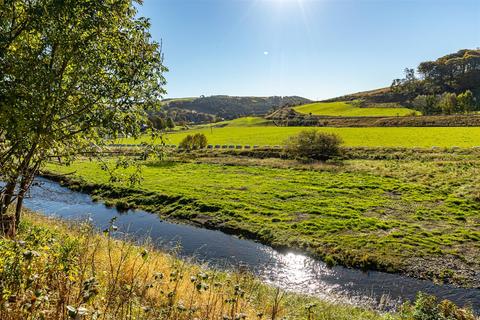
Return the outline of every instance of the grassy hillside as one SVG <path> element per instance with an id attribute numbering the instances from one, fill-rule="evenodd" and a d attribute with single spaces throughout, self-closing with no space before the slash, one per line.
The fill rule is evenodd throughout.
<path id="1" fill-rule="evenodd" d="M 2 320 L 47 319 L 100 319 L 104 320 L 157 319 L 185 320 L 190 319 L 269 319 L 273 317 L 293 319 L 360 320 L 401 319 L 399 315 L 380 315 L 375 312 L 355 307 L 324 302 L 314 298 L 282 293 L 260 283 L 247 274 L 233 273 L 227 274 L 179 260 L 171 255 L 157 251 L 148 246 L 136 246 L 129 243 L 112 239 L 109 234 L 99 235 L 87 225 L 70 225 L 34 214 L 28 214 L 21 226 L 16 239 L 0 238 L 0 276 L 2 293 L 1 298 L 0 316 Z M 273 307 L 277 301 L 278 309 Z"/>
<path id="2" fill-rule="evenodd" d="M 217 127 L 245 127 L 262 126 L 275 125 L 270 121 L 260 117 L 243 117 L 241 118 L 240 118 L 228 121 L 224 121 L 216 123 L 212 126 Z"/>
<path id="3" fill-rule="evenodd" d="M 51 164 L 46 169 L 59 173 L 74 173 L 70 178 L 92 184 L 105 186 L 95 191 L 96 197 L 109 199 L 110 203 L 125 208 L 138 206 L 174 219 L 182 219 L 236 233 L 249 235 L 275 246 L 295 247 L 321 256 L 330 262 L 371 269 L 376 268 L 393 271 L 401 271 L 427 277 L 462 283 L 480 283 L 480 279 L 467 270 L 479 270 L 480 236 L 478 228 L 480 207 L 478 202 L 480 165 L 478 161 L 464 160 L 441 162 L 399 161 L 373 161 L 361 160 L 345 162 L 342 166 L 326 165 L 311 167 L 279 162 L 279 167 L 257 160 L 248 164 L 223 165 L 224 161 L 211 162 L 197 158 L 194 163 L 171 162 L 145 162 L 142 184 L 132 189 L 121 189 L 121 184 L 112 185 L 106 172 L 101 170 L 98 162 L 80 161 L 68 167 Z"/>
<path id="4" fill-rule="evenodd" d="M 403 116 L 412 114 L 413 110 L 406 108 L 399 107 L 395 108 L 381 107 L 369 107 L 361 108 L 354 105 L 354 104 L 343 101 L 337 102 L 321 102 L 299 106 L 294 108 L 294 110 L 300 113 L 307 114 L 329 116 L 347 116 L 351 117 L 374 116 Z"/>
<path id="5" fill-rule="evenodd" d="M 480 127 L 390 127 L 346 128 L 322 128 L 317 129 L 323 132 L 335 133 L 341 136 L 346 146 L 366 146 L 405 147 L 450 147 L 454 146 L 463 147 L 480 146 Z M 287 137 L 297 134 L 303 130 L 311 130 L 313 127 L 294 127 L 254 126 L 249 127 L 232 125 L 224 127 L 212 129 L 208 127 L 166 134 L 165 139 L 168 144 L 178 144 L 186 135 L 200 132 L 206 135 L 210 144 L 215 144 L 265 145 L 282 145 Z M 117 143 L 134 144 L 144 141 L 152 141 L 147 137 L 136 140 L 129 138 L 116 140 Z"/>

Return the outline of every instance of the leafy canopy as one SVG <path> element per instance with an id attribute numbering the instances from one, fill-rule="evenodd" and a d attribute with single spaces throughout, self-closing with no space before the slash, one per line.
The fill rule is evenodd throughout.
<path id="1" fill-rule="evenodd" d="M 29 181 L 42 162 L 50 156 L 74 156 L 79 152 L 105 145 L 107 139 L 123 135 L 139 136 L 142 123 L 146 123 L 146 112 L 154 107 L 165 92 L 163 88 L 165 81 L 163 73 L 167 71 L 163 64 L 160 44 L 152 41 L 149 31 L 150 24 L 147 19 L 136 16 L 137 12 L 132 0 L 81 1 L 74 0 L 6 0 L 0 2 L 0 164 L 0 178 L 9 184 L 2 189 L 2 212 L 12 199 L 11 186 L 24 180 Z"/>

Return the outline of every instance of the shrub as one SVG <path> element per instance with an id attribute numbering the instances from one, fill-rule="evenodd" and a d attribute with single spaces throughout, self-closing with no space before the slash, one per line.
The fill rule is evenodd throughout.
<path id="1" fill-rule="evenodd" d="M 207 139 L 205 135 L 201 133 L 198 133 L 194 135 L 188 135 L 180 142 L 179 146 L 180 148 L 188 150 L 201 149 L 205 148 L 207 145 Z"/>
<path id="2" fill-rule="evenodd" d="M 460 308 L 453 303 L 447 300 L 440 302 L 438 300 L 435 296 L 428 295 L 420 292 L 417 296 L 413 305 L 404 305 L 401 312 L 402 316 L 402 319 L 423 320 L 475 320 L 476 318 L 471 310 Z"/>
<path id="3" fill-rule="evenodd" d="M 206 147 L 208 143 L 207 137 L 202 133 L 198 133 L 193 136 L 193 148 L 196 149 L 202 149 Z"/>
<path id="4" fill-rule="evenodd" d="M 322 160 L 327 160 L 340 155 L 340 146 L 343 141 L 337 134 L 325 133 L 314 130 L 306 130 L 300 132 L 298 135 L 290 137 L 286 142 L 284 152 L 289 157 L 305 159 Z"/>

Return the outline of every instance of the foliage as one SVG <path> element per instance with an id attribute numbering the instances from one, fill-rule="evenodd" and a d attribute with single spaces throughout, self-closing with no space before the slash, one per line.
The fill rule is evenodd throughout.
<path id="1" fill-rule="evenodd" d="M 335 102 L 324 102 L 302 105 L 294 108 L 294 110 L 300 113 L 305 114 L 328 116 L 349 116 L 353 117 L 382 116 L 405 116 L 411 114 L 413 110 L 401 107 L 391 108 L 362 107 L 364 103 L 362 104 L 361 100 L 354 100 L 357 102 L 347 102 L 343 101 Z"/>
<path id="2" fill-rule="evenodd" d="M 477 104 L 476 99 L 471 91 L 468 90 L 458 95 L 453 93 L 446 92 L 441 95 L 436 95 L 432 94 L 428 95 L 418 95 L 413 101 L 413 106 L 425 115 L 429 115 L 442 114 L 447 115 L 465 113 L 476 111 L 480 108 L 480 104 Z"/>
<path id="3" fill-rule="evenodd" d="M 480 87 L 480 49 L 472 50 L 465 49 L 452 54 L 441 57 L 434 61 L 429 61 L 423 62 L 418 66 L 417 71 L 420 77 L 416 77 L 414 69 L 405 69 L 405 79 L 395 79 L 391 86 L 392 92 L 398 93 L 403 95 L 404 99 L 412 101 L 417 95 L 444 95 L 444 103 L 442 103 L 441 108 L 444 114 L 450 114 L 457 111 L 471 111 L 470 105 L 466 108 L 464 107 L 459 110 L 455 110 L 455 105 L 453 102 L 453 96 L 447 96 L 447 94 L 460 94 L 464 92 L 478 90 Z"/>
<path id="4" fill-rule="evenodd" d="M 114 240 L 116 227 L 114 220 L 103 236 L 99 235 L 87 224 L 66 225 L 54 220 L 34 215 L 28 215 L 20 230 L 17 240 L 0 239 L 0 319 L 5 320 L 44 319 L 122 320 L 131 319 L 169 319 L 173 320 L 202 319 L 271 319 L 275 308 L 275 316 L 301 320 L 308 316 L 329 320 L 380 320 L 386 317 L 369 310 L 330 303 L 310 297 L 281 293 L 282 299 L 275 299 L 279 291 L 262 284 L 245 272 L 223 273 L 179 260 L 175 256 L 159 252 L 148 245 L 137 246 L 125 241 Z"/>
<path id="5" fill-rule="evenodd" d="M 418 95 L 413 101 L 413 105 L 415 109 L 420 111 L 424 115 L 430 115 L 439 114 L 441 113 L 439 108 L 438 107 L 438 97 L 434 95 Z"/>
<path id="6" fill-rule="evenodd" d="M 179 147 L 183 149 L 188 150 L 202 149 L 206 147 L 208 142 L 207 143 L 207 139 L 205 135 L 201 133 L 197 133 L 193 135 L 188 135 L 180 142 Z"/>
<path id="7" fill-rule="evenodd" d="M 167 124 L 164 118 L 161 117 L 157 115 L 155 115 L 150 117 L 150 120 L 152 127 L 158 130 L 163 130 L 167 129 Z"/>
<path id="8" fill-rule="evenodd" d="M 392 91 L 396 93 L 401 93 L 406 95 L 411 98 L 416 96 L 421 90 L 421 85 L 415 74 L 415 70 L 407 67 L 404 71 L 406 77 L 402 79 L 397 79 L 393 80 L 391 87 Z"/>
<path id="9" fill-rule="evenodd" d="M 168 117 L 166 121 L 166 127 L 171 130 L 175 128 L 175 124 L 174 120 L 170 117 Z"/>
<path id="10" fill-rule="evenodd" d="M 408 305 L 404 306 L 401 312 L 403 318 L 415 320 L 474 320 L 478 319 L 471 311 L 460 308 L 451 302 L 447 300 L 439 302 L 435 296 L 427 295 L 423 293 L 419 293 L 412 307 Z"/>
<path id="11" fill-rule="evenodd" d="M 441 57 L 434 61 L 428 61 L 421 63 L 418 67 L 418 71 L 421 75 L 423 79 L 423 85 L 428 92 L 433 93 L 437 93 L 449 92 L 460 93 L 468 90 L 472 90 L 480 87 L 480 49 L 474 50 L 464 49 L 452 54 Z"/>
<path id="12" fill-rule="evenodd" d="M 0 113 L 0 179 L 7 183 L 0 191 L 0 215 L 4 213 L 10 204 L 18 197 L 16 217 L 18 221 L 23 197 L 40 165 L 46 159 L 53 156 L 63 156 L 69 160 L 79 152 L 96 151 L 110 138 L 121 136 L 138 136 L 146 118 L 146 110 L 151 109 L 164 92 L 162 87 L 165 82 L 162 75 L 166 70 L 162 63 L 162 57 L 159 44 L 152 41 L 148 30 L 150 26 L 149 20 L 137 16 L 135 5 L 130 0 L 86 1 L 68 1 L 45 0 L 33 1 L 14 0 L 0 2 Z"/>
<path id="13" fill-rule="evenodd" d="M 468 90 L 458 95 L 457 98 L 458 109 L 461 111 L 466 112 L 470 112 L 475 111 L 477 107 L 476 104 L 475 98 L 472 92 L 473 91 Z M 480 108 L 480 103 L 479 106 Z"/>
<path id="14" fill-rule="evenodd" d="M 448 115 L 454 113 L 459 110 L 457 108 L 457 102 L 456 95 L 455 93 L 451 93 L 445 92 L 442 96 L 439 102 L 439 107 L 442 111 L 443 114 L 447 114 Z"/>
<path id="15" fill-rule="evenodd" d="M 293 136 L 286 140 L 284 152 L 287 156 L 302 159 L 327 160 L 340 155 L 340 146 L 342 142 L 341 138 L 337 135 L 332 133 L 325 133 L 314 130 L 301 131 L 297 136 Z"/>

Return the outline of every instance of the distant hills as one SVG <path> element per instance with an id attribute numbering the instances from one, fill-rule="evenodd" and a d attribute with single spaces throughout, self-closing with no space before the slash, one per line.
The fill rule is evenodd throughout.
<path id="1" fill-rule="evenodd" d="M 162 105 L 161 112 L 166 116 L 172 117 L 177 122 L 185 121 L 188 122 L 205 122 L 211 120 L 227 120 L 247 116 L 256 116 L 268 114 L 274 110 L 286 106 L 292 106 L 310 103 L 311 100 L 301 97 L 296 96 L 282 97 L 278 96 L 262 97 L 256 97 L 250 96 L 242 97 L 238 96 L 216 95 L 216 96 L 168 99 L 162 101 Z"/>
<path id="2" fill-rule="evenodd" d="M 380 114 L 398 114 L 401 108 L 409 108 L 409 114 L 415 110 L 425 115 L 442 115 L 476 113 L 480 111 L 480 49 L 464 49 L 457 52 L 443 56 L 433 61 L 422 62 L 416 69 L 405 69 L 405 79 L 394 79 L 390 87 L 355 93 L 321 101 L 321 103 L 336 102 L 335 106 L 346 106 L 351 110 L 350 105 L 360 108 L 395 108 L 395 110 L 381 110 Z M 234 119 L 247 116 L 256 116 L 284 114 L 291 118 L 289 111 L 293 107 L 312 103 L 314 101 L 298 96 L 290 96 L 284 97 L 276 96 L 264 97 L 215 95 L 217 96 L 168 99 L 161 101 L 162 106 L 159 116 L 163 118 L 172 118 L 177 123 L 207 123 Z M 325 115 L 325 107 L 331 108 L 333 104 L 328 106 L 317 104 L 322 110 L 309 110 L 310 115 Z M 362 110 L 362 114 L 373 114 L 373 110 Z M 333 113 L 338 115 L 341 110 L 337 108 Z M 284 109 L 288 111 L 278 111 Z"/>

